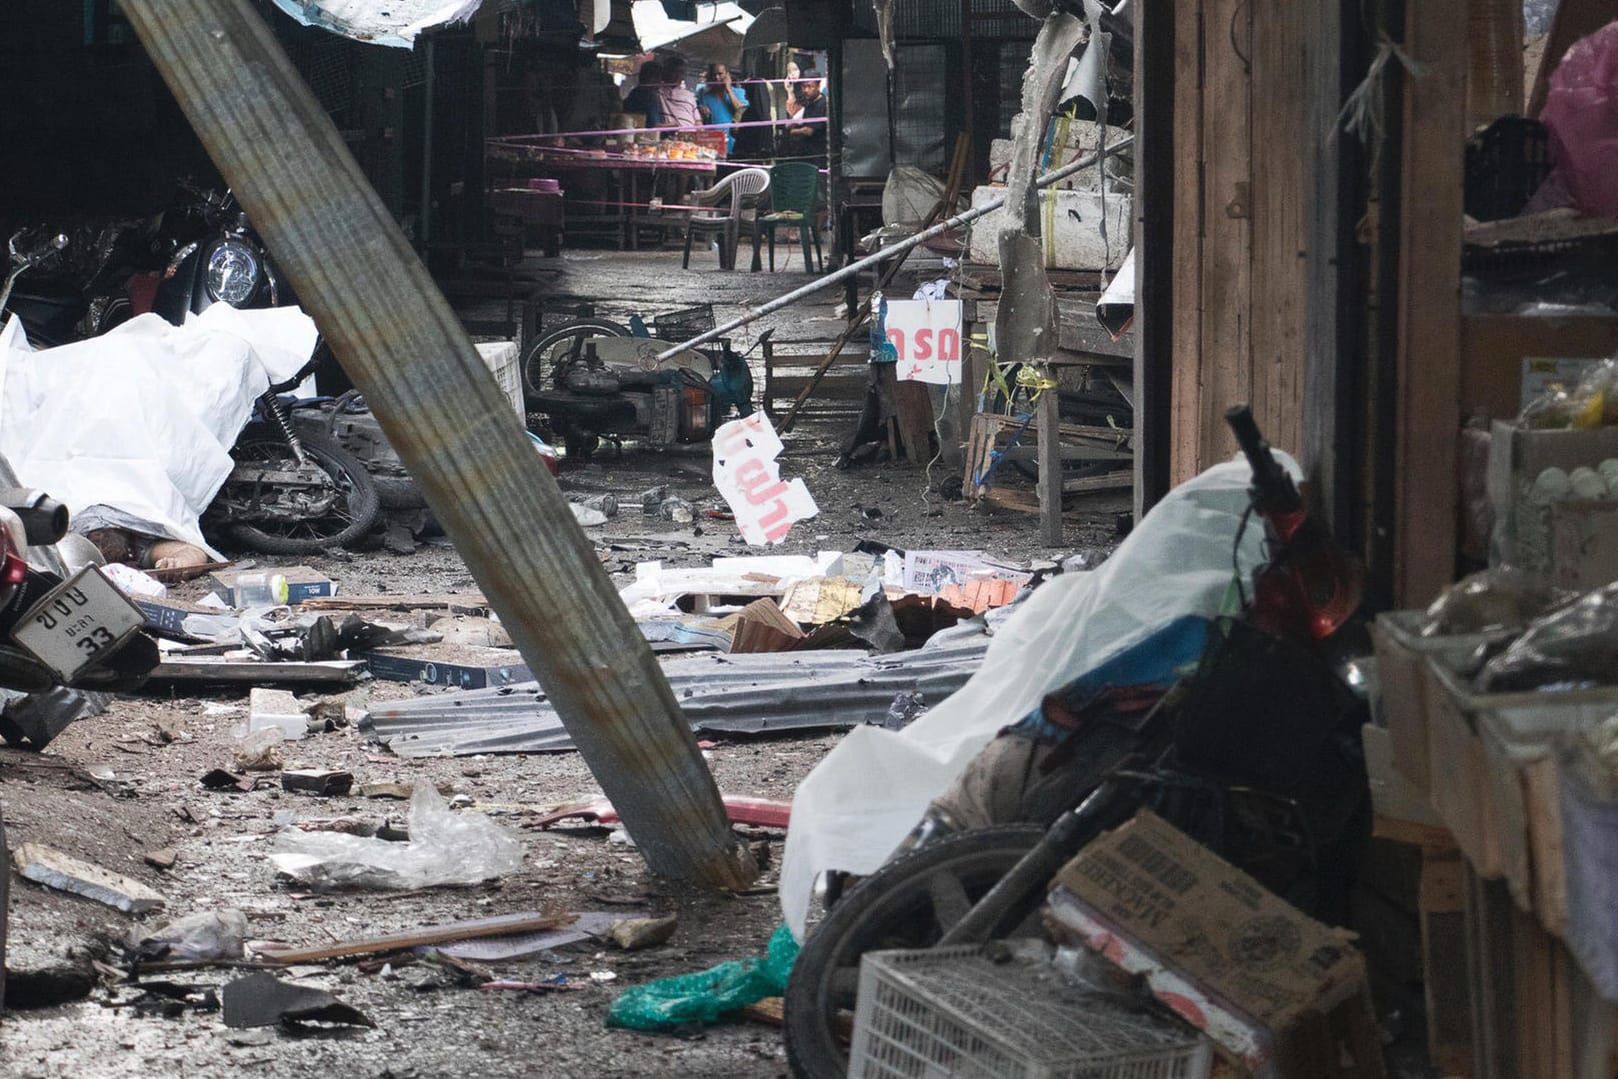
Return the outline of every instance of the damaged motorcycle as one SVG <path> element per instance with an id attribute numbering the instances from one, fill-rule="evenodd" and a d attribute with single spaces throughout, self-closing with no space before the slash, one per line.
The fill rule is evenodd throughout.
<path id="1" fill-rule="evenodd" d="M 176 325 L 218 301 L 240 309 L 279 306 L 296 302 L 234 198 L 183 184 L 192 200 L 166 213 L 150 237 L 145 223 L 101 232 L 91 275 L 75 297 L 65 275 L 53 271 L 73 245 L 66 234 L 11 237 L 12 269 L 0 298 L 0 314 L 6 313 L 8 297 L 31 342 L 48 346 L 99 334 L 149 311 Z M 296 429 L 290 414 L 297 401 L 281 396 L 333 361 L 324 343 L 319 343 L 304 368 L 284 382 L 266 387 L 231 451 L 235 465 L 201 520 L 205 530 L 254 551 L 275 554 L 308 554 L 333 546 L 351 546 L 371 531 L 381 512 L 377 489 L 365 466 L 334 441 L 314 431 Z M 22 275 L 41 276 L 50 286 L 11 296 Z M 143 266 L 128 252 L 144 243 L 150 253 Z M 105 291 L 111 278 L 124 275 L 112 293 Z"/>
<path id="2" fill-rule="evenodd" d="M 1247 507 L 1233 541 L 1239 555 L 1250 518 L 1263 524 L 1265 559 L 1247 575 L 1237 566 L 1232 583 L 1233 612 L 1214 618 L 1180 616 L 1045 698 L 1037 708 L 987 743 L 886 864 L 850 887 L 837 877 L 827 887 L 828 912 L 806 935 L 784 997 L 785 1040 L 793 1075 L 821 1079 L 845 1075 L 862 956 L 869 951 L 973 944 L 1040 933 L 1039 911 L 1055 873 L 1097 836 L 1148 808 L 1306 913 L 1339 925 L 1370 824 L 1368 785 L 1358 731 L 1369 710 L 1340 656 L 1368 652 L 1354 635 L 1364 572 L 1305 508 L 1296 486 L 1263 439 L 1245 405 L 1226 415 L 1252 470 Z"/>
<path id="3" fill-rule="evenodd" d="M 544 415 L 572 461 L 588 460 L 604 439 L 621 447 L 624 440 L 635 440 L 655 448 L 707 440 L 732 413 L 744 418 L 752 413 L 753 381 L 746 355 L 735 352 L 728 341 L 717 341 L 718 349 L 683 350 L 661 361 L 657 355 L 675 345 L 679 337 L 646 336 L 606 319 L 579 319 L 562 324 L 538 339 L 521 362 L 527 409 Z M 701 331 L 685 323 L 653 319 L 659 334 L 692 336 Z M 707 308 L 708 329 L 712 327 L 712 312 Z"/>

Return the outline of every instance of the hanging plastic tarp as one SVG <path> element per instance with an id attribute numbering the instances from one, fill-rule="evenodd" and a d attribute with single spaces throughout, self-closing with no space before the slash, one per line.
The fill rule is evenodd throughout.
<path id="1" fill-rule="evenodd" d="M 303 25 L 321 28 L 346 37 L 371 44 L 411 48 L 417 35 L 424 31 L 447 24 L 467 21 L 476 11 L 483 0 L 274 0 L 278 7 Z"/>

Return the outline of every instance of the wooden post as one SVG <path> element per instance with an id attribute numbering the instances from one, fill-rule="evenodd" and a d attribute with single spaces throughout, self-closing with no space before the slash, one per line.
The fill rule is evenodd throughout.
<path id="1" fill-rule="evenodd" d="M 1460 269 L 1466 94 L 1467 38 L 1456 30 L 1468 26 L 1469 0 L 1411 0 L 1407 10 L 1406 51 L 1426 72 L 1406 80 L 1399 288 L 1398 396 L 1395 424 L 1395 536 L 1394 599 L 1399 606 L 1425 606 L 1453 577 L 1455 567 L 1458 433 L 1460 426 Z"/>
<path id="2" fill-rule="evenodd" d="M 248 0 L 124 0 L 123 9 L 209 153 L 358 388 L 551 699 L 579 749 L 654 871 L 732 890 L 750 883 L 757 871 L 729 828 L 718 792 L 661 670 L 515 415 L 439 290 L 360 171 L 337 131 Z"/>
<path id="3" fill-rule="evenodd" d="M 1063 495 L 1063 474 L 1060 440 L 1059 392 L 1054 385 L 1039 394 L 1038 436 L 1037 443 L 1041 542 L 1048 547 L 1060 546 L 1063 541 L 1062 499 Z"/>
<path id="4" fill-rule="evenodd" d="M 1134 509 L 1137 520 L 1169 491 L 1176 297 L 1174 292 L 1176 179 L 1174 136 L 1177 73 L 1175 61 L 1175 5 L 1173 0 L 1146 0 L 1135 8 L 1135 118 L 1137 145 L 1136 248 L 1136 282 L 1134 384 L 1137 397 L 1134 412 Z"/>

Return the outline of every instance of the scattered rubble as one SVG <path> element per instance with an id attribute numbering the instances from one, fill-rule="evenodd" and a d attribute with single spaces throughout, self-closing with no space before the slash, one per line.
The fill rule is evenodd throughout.
<path id="1" fill-rule="evenodd" d="M 161 894 L 139 882 L 74 858 L 37 843 L 23 843 L 12 852 L 12 862 L 20 876 L 50 888 L 72 893 L 127 913 L 144 913 L 161 909 L 167 901 Z"/>

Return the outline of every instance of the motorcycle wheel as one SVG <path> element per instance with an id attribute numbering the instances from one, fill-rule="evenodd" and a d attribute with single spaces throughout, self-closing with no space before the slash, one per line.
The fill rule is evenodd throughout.
<path id="1" fill-rule="evenodd" d="M 824 919 L 809 932 L 792 970 L 783 1001 L 785 1045 L 793 1075 L 801 1079 L 830 1079 L 847 1075 L 849 1050 L 840 1034 L 852 1024 L 861 955 L 878 949 L 929 947 L 1028 852 L 1045 833 L 1036 825 L 1010 825 L 972 830 L 945 837 L 890 862 L 843 894 Z M 1027 920 L 1001 936 L 1021 936 Z"/>
<path id="2" fill-rule="evenodd" d="M 525 351 L 521 361 L 521 368 L 525 394 L 530 397 L 538 395 L 548 388 L 544 381 L 547 374 L 554 372 L 560 360 L 581 354 L 586 340 L 597 337 L 618 337 L 629 336 L 629 328 L 610 320 L 598 318 L 582 318 L 560 324 L 549 332 L 542 335 Z"/>
<path id="3" fill-rule="evenodd" d="M 343 496 L 340 509 L 321 517 L 296 522 L 279 531 L 269 531 L 250 524 L 226 524 L 227 535 L 236 542 L 257 552 L 271 554 L 310 554 L 335 546 L 351 546 L 370 531 L 380 512 L 380 500 L 374 481 L 361 462 L 333 442 L 319 436 L 301 435 L 300 441 L 306 455 L 328 475 Z M 279 461 L 287 456 L 288 446 L 279 440 L 263 439 L 238 443 L 231 454 L 239 461 Z"/>

